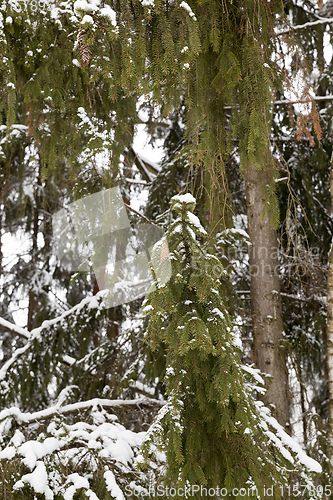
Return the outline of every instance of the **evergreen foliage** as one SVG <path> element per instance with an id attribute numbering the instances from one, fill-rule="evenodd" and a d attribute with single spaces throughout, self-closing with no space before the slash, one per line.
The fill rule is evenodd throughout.
<path id="1" fill-rule="evenodd" d="M 273 450 L 254 399 L 250 393 L 243 366 L 240 360 L 240 344 L 232 329 L 232 324 L 224 302 L 225 282 L 228 278 L 223 273 L 220 279 L 214 275 L 214 268 L 221 268 L 219 260 L 198 243 L 197 238 L 206 234 L 197 217 L 192 213 L 196 203 L 193 197 L 188 194 L 174 196 L 171 200 L 172 208 L 178 215 L 166 233 L 170 261 L 172 266 L 172 278 L 166 283 L 155 283 L 155 289 L 149 295 L 143 305 L 149 319 L 146 338 L 153 352 L 163 343 L 166 350 L 166 371 L 165 378 L 167 402 L 157 415 L 145 438 L 143 448 L 147 463 L 155 446 L 166 453 L 166 471 L 163 479 L 168 486 L 183 492 L 186 485 L 195 485 L 225 488 L 229 491 L 249 485 L 263 494 L 264 488 L 288 482 L 291 465 L 281 451 Z M 201 489 L 193 497 L 202 498 Z M 251 498 L 253 491 L 247 493 L 244 498 Z M 275 498 L 280 498 L 280 492 L 276 489 Z M 161 256 L 161 267 L 166 265 Z M 180 494 L 174 498 L 182 498 Z"/>
<path id="2" fill-rule="evenodd" d="M 29 331 L 18 337 L 1 326 L 0 407 L 1 460 L 0 491 L 7 499 L 64 498 L 116 498 L 129 485 L 146 495 L 151 484 L 187 485 L 194 482 L 204 486 L 251 487 L 272 484 L 307 484 L 315 499 L 321 492 L 299 462 L 300 448 L 286 449 L 283 431 L 249 392 L 262 390 L 258 373 L 239 364 L 240 350 L 235 344 L 235 309 L 239 313 L 228 275 L 216 258 L 232 246 L 238 274 L 231 277 L 241 290 L 248 290 L 246 255 L 238 255 L 242 232 L 224 230 L 244 212 L 242 194 L 243 184 L 237 173 L 253 163 L 259 168 L 276 223 L 278 206 L 273 195 L 278 171 L 269 151 L 270 109 L 275 90 L 280 88 L 284 73 L 270 58 L 282 37 L 275 37 L 274 26 L 283 27 L 289 2 L 246 0 L 224 2 L 94 1 L 37 2 L 6 0 L 0 4 L 0 273 L 0 316 L 14 325 L 11 309 L 25 296 L 29 302 Z M 144 96 L 153 105 L 161 103 L 161 114 L 172 121 L 165 145 L 168 153 L 151 188 L 147 215 L 167 229 L 172 217 L 167 203 L 173 194 L 189 190 L 198 197 L 197 212 L 211 236 L 203 247 L 205 236 L 192 212 L 195 204 L 172 200 L 178 214 L 167 235 L 173 272 L 170 282 L 149 294 L 149 342 L 153 352 L 143 346 L 144 322 L 137 312 L 141 302 L 105 311 L 93 277 L 73 276 L 52 256 L 51 216 L 59 208 L 84 195 L 120 184 L 128 200 L 124 155 L 131 144 L 137 119 L 138 98 Z M 306 310 L 287 299 L 285 305 L 285 326 L 290 352 L 306 400 L 305 384 L 313 390 L 317 413 L 305 404 L 304 444 L 311 455 L 328 469 L 321 483 L 330 484 L 330 474 L 325 455 L 325 434 L 316 432 L 314 422 L 322 429 L 326 421 L 325 351 L 324 270 L 330 239 L 331 219 L 326 213 L 327 183 L 325 172 L 330 154 L 331 106 L 321 110 L 324 139 L 312 149 L 300 137 L 300 131 L 309 137 L 308 125 L 299 119 L 299 130 L 284 141 L 283 133 L 289 125 L 288 110 L 275 106 L 274 128 L 278 146 L 288 164 L 291 186 L 305 210 L 292 225 L 286 187 L 279 188 L 281 221 L 290 221 L 291 232 L 305 226 L 305 236 L 293 242 L 316 246 L 320 234 L 323 254 L 319 259 L 295 261 L 307 269 L 302 279 Z M 2 267 L 3 233 L 28 235 L 30 245 L 26 256 L 23 252 L 14 266 Z M 305 52 L 322 64 L 322 30 L 318 27 L 301 35 Z M 138 471 L 143 433 L 162 404 L 165 391 L 168 399 L 147 436 L 144 448 L 150 459 L 147 472 Z M 298 297 L 300 281 L 283 270 L 284 293 Z M 323 69 L 318 84 L 319 93 L 330 92 L 330 67 Z M 292 4 L 295 25 L 314 18 L 306 10 Z M 28 474 L 44 477 L 48 477 L 44 490 L 28 487 Z M 120 460 L 116 450 L 122 447 L 128 451 L 128 461 Z M 29 461 L 24 453 L 30 448 L 36 450 L 36 461 Z M 164 478 L 165 456 L 155 452 L 154 442 L 165 451 L 167 472 Z M 61 448 L 51 448 L 52 439 L 61 440 Z M 283 256 L 284 269 L 290 269 L 290 259 Z M 225 207 L 233 203 L 235 218 Z M 308 217 L 316 235 L 305 225 Z M 51 424 L 42 411 L 50 412 Z M 231 262 L 222 259 L 228 271 Z M 117 398 L 117 407 L 107 404 Z M 282 227 L 281 242 L 286 241 Z"/>
<path id="3" fill-rule="evenodd" d="M 163 105 L 163 111 L 166 115 L 182 102 L 186 105 L 186 136 L 188 143 L 187 153 L 190 166 L 203 165 L 204 170 L 214 179 L 225 178 L 225 162 L 227 154 L 232 151 L 232 142 L 236 137 L 239 142 L 240 169 L 244 173 L 251 163 L 271 173 L 269 185 L 263 180 L 267 201 L 270 196 L 269 209 L 276 223 L 278 219 L 277 201 L 274 196 L 276 169 L 269 150 L 270 112 L 274 91 L 280 87 L 283 76 L 280 67 L 272 61 L 271 55 L 277 45 L 274 29 L 275 19 L 281 24 L 285 21 L 282 1 L 240 1 L 227 4 L 208 0 L 204 2 L 173 2 L 163 5 L 159 2 L 123 4 L 120 10 L 116 4 L 111 4 L 113 11 L 113 26 L 110 20 L 109 47 L 101 45 L 101 53 L 96 53 L 91 64 L 92 72 L 103 60 L 103 75 L 110 85 L 110 95 L 116 95 L 117 89 L 122 89 L 126 92 L 151 93 L 151 99 Z M 76 8 L 82 17 L 81 26 L 86 16 L 91 11 L 97 20 L 91 23 L 90 31 L 97 31 L 97 22 L 102 11 L 97 5 L 92 6 L 86 2 L 76 2 Z"/>

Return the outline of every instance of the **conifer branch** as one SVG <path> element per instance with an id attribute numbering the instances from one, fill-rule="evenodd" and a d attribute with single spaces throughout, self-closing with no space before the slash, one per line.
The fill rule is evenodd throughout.
<path id="1" fill-rule="evenodd" d="M 277 100 L 273 102 L 274 105 L 278 105 L 299 104 L 311 104 L 312 101 L 319 101 L 317 102 L 324 101 L 332 101 L 333 99 L 333 95 L 328 95 L 324 96 L 314 96 L 310 98 L 312 99 L 306 100 L 302 99 L 296 100 L 289 100 L 287 99 Z M 232 110 L 236 107 L 234 106 L 228 105 L 223 107 L 226 110 Z M 237 109 L 239 109 L 239 106 L 236 106 Z"/>
<path id="2" fill-rule="evenodd" d="M 71 308 L 62 313 L 61 315 L 49 320 L 44 321 L 41 326 L 34 329 L 30 332 L 26 329 L 13 324 L 2 318 L 0 318 L 0 326 L 11 332 L 16 334 L 24 338 L 29 340 L 34 336 L 38 334 L 43 330 L 53 326 L 72 314 L 80 311 L 83 307 L 91 305 L 90 302 L 95 302 L 96 298 L 98 299 L 106 294 L 104 289 L 93 296 L 86 297 L 77 304 Z M 142 214 L 136 213 L 140 216 Z"/>
<path id="3" fill-rule="evenodd" d="M 6 409 L 0 412 L 0 421 L 4 420 L 5 418 L 12 417 L 23 424 L 29 424 L 35 422 L 47 420 L 60 415 L 66 415 L 76 413 L 80 411 L 83 411 L 96 406 L 112 408 L 144 407 L 151 408 L 155 406 L 164 406 L 165 402 L 153 398 L 143 397 L 142 398 L 130 400 L 112 400 L 96 398 L 86 401 L 79 402 L 62 406 L 57 405 L 43 410 L 32 413 L 26 413 L 22 412 L 16 407 Z"/>

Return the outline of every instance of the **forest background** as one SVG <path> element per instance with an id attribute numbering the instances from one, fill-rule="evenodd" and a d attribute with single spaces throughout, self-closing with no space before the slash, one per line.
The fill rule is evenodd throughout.
<path id="1" fill-rule="evenodd" d="M 333 5 L 329 2 L 264 0 L 164 2 L 154 1 L 41 1 L 5 0 L 0 6 L 0 113 L 0 344 L 0 429 L 2 498 L 53 499 L 148 497 L 159 487 L 175 487 L 175 498 L 184 497 L 184 488 L 196 485 L 190 496 L 225 497 L 217 487 L 237 498 L 254 498 L 253 487 L 261 499 L 274 486 L 274 498 L 333 498 L 331 461 L 333 441 L 333 310 L 332 200 L 332 48 Z M 152 227 L 165 237 L 156 251 L 155 288 L 111 306 L 105 302 L 106 266 L 97 265 L 102 240 L 84 237 L 87 261 L 74 267 L 79 241 L 66 224 L 61 243 L 71 245 L 70 258 L 58 254 L 54 217 L 80 200 L 118 187 L 131 229 L 145 250 L 154 242 Z M 118 233 L 113 259 L 122 263 L 127 256 L 128 234 Z M 119 266 L 119 280 L 126 286 L 123 267 Z M 211 488 L 211 493 L 196 491 L 196 486 Z M 159 147 L 159 158 L 148 155 Z M 137 236 L 143 223 L 145 238 Z"/>

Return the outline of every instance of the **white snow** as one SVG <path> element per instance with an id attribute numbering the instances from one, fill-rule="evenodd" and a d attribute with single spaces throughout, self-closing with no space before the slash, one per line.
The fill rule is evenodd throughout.
<path id="1" fill-rule="evenodd" d="M 203 234 L 207 236 L 207 233 L 201 224 L 199 218 L 191 212 L 187 212 L 187 217 L 188 221 L 192 224 Z"/>
<path id="2" fill-rule="evenodd" d="M 154 309 L 152 305 L 148 304 L 150 305 L 145 306 L 142 310 L 143 313 L 146 313 Z"/>
<path id="3" fill-rule="evenodd" d="M 216 308 L 215 307 L 212 311 L 213 314 L 217 315 L 223 320 L 225 319 L 224 314 L 219 310 L 221 309 Z"/>
<path id="4" fill-rule="evenodd" d="M 94 24 L 94 22 L 93 18 L 89 15 L 86 14 L 82 19 L 81 24 Z"/>
<path id="5" fill-rule="evenodd" d="M 22 462 L 32 470 L 37 464 L 37 460 L 42 458 L 46 455 L 50 454 L 59 449 L 64 445 L 65 441 L 58 440 L 54 437 L 46 438 L 44 442 L 32 441 L 27 441 L 19 447 L 17 451 L 20 455 L 24 457 Z"/>
<path id="6" fill-rule="evenodd" d="M 225 234 L 231 233 L 232 234 L 239 235 L 245 238 L 245 239 L 249 239 L 249 237 L 248 233 L 244 230 L 240 228 L 232 228 L 224 230 Z"/>
<path id="7" fill-rule="evenodd" d="M 243 365 L 241 365 L 242 369 L 253 376 L 253 377 L 260 385 L 264 385 L 265 383 L 263 379 L 260 374 L 260 370 L 258 369 L 253 368 L 253 366 Z"/>
<path id="8" fill-rule="evenodd" d="M 38 461 L 35 469 L 32 473 L 24 475 L 20 481 L 16 482 L 13 488 L 16 490 L 23 487 L 24 483 L 28 483 L 33 488 L 36 493 L 44 493 L 45 497 L 45 500 L 53 500 L 54 496 L 53 492 L 51 490 L 48 485 L 48 477 L 45 465 L 42 461 Z"/>
<path id="9" fill-rule="evenodd" d="M 180 5 L 180 8 L 184 8 L 193 19 L 194 20 L 196 21 L 196 17 L 193 12 L 189 5 L 184 1 L 182 1 Z"/>
<path id="10" fill-rule="evenodd" d="M 85 12 L 95 13 L 98 9 L 97 5 L 96 4 L 88 3 L 87 1 L 83 0 L 76 0 L 74 4 L 74 11 L 76 12 L 80 10 L 82 10 Z"/>
<path id="11" fill-rule="evenodd" d="M 274 434 L 266 428 L 265 433 L 271 438 L 284 456 L 293 463 L 289 457 L 290 453 L 286 447 L 290 448 L 296 455 L 300 463 L 305 466 L 309 470 L 318 473 L 322 473 L 322 467 L 317 461 L 308 456 L 297 442 L 288 434 L 285 431 L 275 418 L 271 416 L 268 408 L 264 407 L 262 402 L 258 401 L 256 403 L 261 416 L 266 425 L 270 425 L 275 430 Z"/>
<path id="12" fill-rule="evenodd" d="M 16 451 L 14 447 L 8 447 L 3 450 L 0 451 L 0 458 L 1 460 L 4 459 L 10 460 L 15 457 Z"/>
<path id="13" fill-rule="evenodd" d="M 172 200 L 176 202 L 183 203 L 196 203 L 196 199 L 189 193 L 187 193 L 183 195 L 176 195 L 172 197 Z"/>
<path id="14" fill-rule="evenodd" d="M 68 481 L 73 483 L 75 489 L 86 488 L 84 489 L 89 489 L 89 483 L 88 479 L 82 476 L 81 476 L 77 473 L 73 473 L 68 476 Z"/>
<path id="15" fill-rule="evenodd" d="M 108 18 L 112 25 L 116 27 L 117 26 L 116 15 L 115 11 L 109 6 L 107 4 L 105 7 L 100 10 L 100 14 L 105 17 Z"/>
<path id="16" fill-rule="evenodd" d="M 125 498 L 121 490 L 117 484 L 113 473 L 111 470 L 107 470 L 104 474 L 104 477 L 106 481 L 107 489 L 116 500 L 124 500 Z"/>
<path id="17" fill-rule="evenodd" d="M 154 0 L 141 0 L 142 5 L 145 6 L 150 7 L 154 7 Z"/>

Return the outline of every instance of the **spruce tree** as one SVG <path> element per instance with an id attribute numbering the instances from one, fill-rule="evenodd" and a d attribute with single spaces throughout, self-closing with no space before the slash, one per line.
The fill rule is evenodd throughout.
<path id="1" fill-rule="evenodd" d="M 196 202 L 191 194 L 173 196 L 170 203 L 177 216 L 166 233 L 167 245 L 158 249 L 160 265 L 159 277 L 143 305 L 143 310 L 149 317 L 146 339 L 151 349 L 156 352 L 162 343 L 166 350 L 166 365 L 165 378 L 167 402 L 157 415 L 146 436 L 143 447 L 146 464 L 150 461 L 156 447 L 166 453 L 166 469 L 163 478 L 165 486 L 174 488 L 175 498 L 183 498 L 185 486 L 200 486 L 199 490 L 190 490 L 196 499 L 206 495 L 201 492 L 219 487 L 231 492 L 233 488 L 246 488 L 245 498 L 259 498 L 267 487 L 275 487 L 274 498 L 284 497 L 280 485 L 287 484 L 290 477 L 293 459 L 273 446 L 262 420 L 263 411 L 251 395 L 246 373 L 251 369 L 245 369 L 240 360 L 241 344 L 234 332 L 224 297 L 227 278 L 219 260 L 198 242 L 207 235 L 199 220 L 193 213 Z M 172 276 L 167 282 L 163 281 L 168 263 L 172 268 Z"/>

